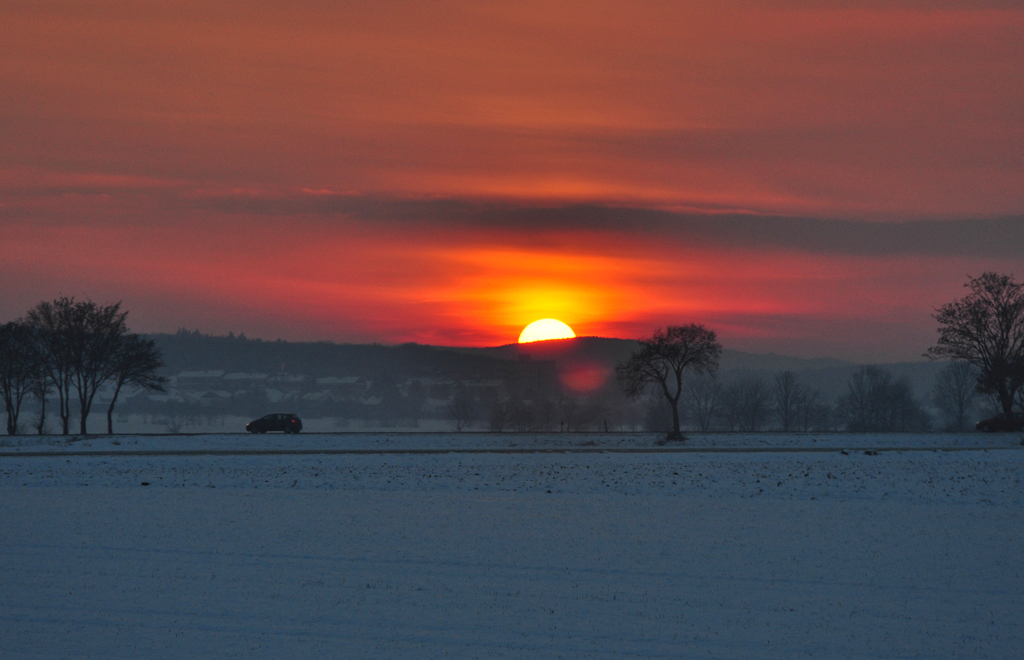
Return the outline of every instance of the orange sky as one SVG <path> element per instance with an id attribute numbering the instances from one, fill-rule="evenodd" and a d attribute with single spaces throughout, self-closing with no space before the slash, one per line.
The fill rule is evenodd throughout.
<path id="1" fill-rule="evenodd" d="M 959 294 L 965 276 L 993 268 L 1019 274 L 1024 252 L 1024 11 L 1009 2 L 732 2 L 426 3 L 222 2 L 33 2 L 0 3 L 0 321 L 14 318 L 37 301 L 64 293 L 105 301 L 123 299 L 137 331 L 172 331 L 180 326 L 274 338 L 462 344 L 506 344 L 536 317 L 559 317 L 582 335 L 638 336 L 667 323 L 708 322 L 732 348 L 871 360 L 916 358 L 935 337 L 931 309 Z"/>

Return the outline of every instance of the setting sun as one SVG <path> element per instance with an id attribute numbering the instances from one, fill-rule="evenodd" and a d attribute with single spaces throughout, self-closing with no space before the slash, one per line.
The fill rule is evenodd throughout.
<path id="1" fill-rule="evenodd" d="M 525 327 L 519 338 L 519 343 L 525 343 L 545 340 L 571 338 L 576 336 L 571 327 L 560 321 L 548 318 L 536 321 Z"/>

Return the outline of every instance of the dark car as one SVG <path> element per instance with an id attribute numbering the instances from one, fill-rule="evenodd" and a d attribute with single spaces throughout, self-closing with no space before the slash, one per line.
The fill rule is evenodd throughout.
<path id="1" fill-rule="evenodd" d="M 246 431 L 253 433 L 264 433 L 270 431 L 281 431 L 285 433 L 299 433 L 302 429 L 302 424 L 301 420 L 297 415 L 290 413 L 282 414 L 270 414 L 246 424 Z"/>
<path id="2" fill-rule="evenodd" d="M 1019 431 L 1024 430 L 1024 413 L 1018 412 L 1003 413 L 994 417 L 980 421 L 976 423 L 976 429 L 984 432 L 995 431 Z"/>

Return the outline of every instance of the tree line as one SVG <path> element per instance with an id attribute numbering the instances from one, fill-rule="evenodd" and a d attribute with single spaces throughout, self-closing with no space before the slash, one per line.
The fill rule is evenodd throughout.
<path id="1" fill-rule="evenodd" d="M 39 413 L 34 425 L 37 433 L 44 433 L 47 407 L 51 399 L 56 405 L 63 435 L 69 435 L 73 411 L 78 411 L 79 434 L 88 434 L 88 419 L 98 392 L 105 384 L 112 386 L 112 396 L 107 408 L 107 433 L 113 433 L 113 410 L 122 389 L 130 385 L 163 392 L 166 379 L 156 373 L 164 364 L 160 353 L 152 340 L 130 332 L 126 322 L 128 312 L 121 309 L 121 303 L 101 305 L 91 301 L 77 301 L 72 297 L 60 297 L 52 301 L 44 301 L 29 310 L 24 317 L 0 326 L 0 395 L 4 399 L 8 434 L 18 433 L 23 404 L 32 397 L 39 404 Z"/>
<path id="2" fill-rule="evenodd" d="M 970 417 L 981 407 L 992 407 L 998 403 L 995 399 L 986 399 L 976 391 L 977 370 L 967 363 L 958 361 L 949 363 L 937 376 L 929 400 L 915 395 L 908 379 L 877 366 L 862 366 L 849 377 L 842 392 L 831 400 L 821 388 L 802 381 L 798 373 L 783 371 L 765 376 L 754 376 L 722 382 L 712 373 L 687 373 L 682 380 L 682 393 L 679 400 L 680 424 L 698 432 L 759 432 L 763 431 L 804 432 L 846 431 L 857 432 L 920 432 L 930 430 L 933 421 L 926 407 L 929 402 L 940 411 L 942 428 L 951 431 L 967 430 L 974 420 Z M 672 416 L 664 397 L 650 397 L 644 424 L 650 430 L 671 433 Z"/>
<path id="3" fill-rule="evenodd" d="M 633 399 L 652 395 L 662 420 L 668 420 L 666 439 L 682 439 L 682 420 L 688 419 L 702 432 L 716 427 L 725 430 L 760 431 L 773 420 L 780 430 L 827 430 L 840 427 L 859 432 L 927 430 L 930 420 L 921 402 L 916 399 L 906 378 L 897 378 L 879 367 L 865 366 L 854 373 L 834 407 L 825 403 L 820 390 L 803 385 L 792 372 L 777 373 L 771 383 L 754 378 L 724 386 L 717 381 L 716 374 L 722 349 L 715 332 L 697 323 L 658 330 L 649 338 L 640 340 L 640 349 L 617 368 L 617 376 L 626 394 Z M 964 430 L 978 396 L 988 396 L 1003 416 L 1012 414 L 1014 406 L 1024 408 L 1024 287 L 1010 275 L 988 272 L 965 283 L 970 293 L 935 310 L 939 339 L 925 354 L 928 358 L 952 360 L 938 377 L 932 397 L 946 418 L 946 428 Z"/>
<path id="4" fill-rule="evenodd" d="M 965 431 L 973 427 L 977 415 L 994 416 L 999 408 L 998 398 L 977 392 L 978 369 L 964 361 L 951 361 L 935 376 L 931 390 L 923 396 L 915 394 L 908 378 L 874 365 L 863 366 L 850 375 L 839 394 L 830 396 L 821 388 L 805 381 L 799 373 L 788 371 L 722 379 L 712 373 L 684 373 L 678 407 L 680 429 L 702 432 L 923 432 L 935 428 L 947 431 Z M 487 401 L 475 400 L 467 391 L 456 394 L 447 407 L 445 415 L 457 432 L 480 427 L 495 432 L 523 432 L 637 430 L 671 434 L 674 422 L 669 403 L 661 393 L 651 390 L 633 404 L 609 396 L 544 398 L 536 396 L 527 399 L 511 397 Z M 937 420 L 929 409 L 929 405 L 940 414 Z"/>

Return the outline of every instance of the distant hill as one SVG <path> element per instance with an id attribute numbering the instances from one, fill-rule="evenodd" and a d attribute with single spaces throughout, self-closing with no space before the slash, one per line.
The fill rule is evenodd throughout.
<path id="1" fill-rule="evenodd" d="M 150 335 L 162 353 L 167 366 L 164 371 L 168 376 L 184 371 L 221 370 L 229 372 L 248 372 L 301 374 L 313 377 L 358 375 L 368 379 L 395 378 L 408 375 L 462 378 L 487 378 L 501 366 L 494 357 L 456 352 L 446 348 L 415 344 L 388 346 L 377 344 L 338 344 L 330 342 L 304 342 L 268 341 L 247 338 L 243 335 L 211 336 L 193 332 L 182 331 L 177 333 Z"/>
<path id="2" fill-rule="evenodd" d="M 636 350 L 637 344 L 635 340 L 595 337 L 579 337 L 575 338 L 551 340 L 521 344 L 510 344 L 494 347 L 477 348 L 467 347 L 451 347 L 446 350 L 472 355 L 479 355 L 508 360 L 530 359 L 541 360 L 590 360 L 612 366 L 627 359 L 632 352 Z"/>
<path id="3" fill-rule="evenodd" d="M 591 337 L 578 337 L 570 339 L 553 340 L 523 344 L 509 344 L 497 347 L 479 348 L 452 347 L 447 349 L 461 353 L 485 355 L 502 359 L 517 359 L 524 355 L 539 359 L 556 359 L 568 357 L 592 359 L 612 365 L 625 361 L 637 349 L 638 341 L 613 338 Z M 739 351 L 726 348 L 722 352 L 721 370 L 783 370 L 802 371 L 851 366 L 855 363 L 831 358 L 817 358 L 809 359 L 778 355 L 774 353 L 760 354 Z"/>
<path id="4" fill-rule="evenodd" d="M 175 334 L 152 335 L 167 362 L 166 374 L 216 369 L 232 372 L 249 372 L 302 374 L 314 378 L 329 376 L 359 376 L 368 380 L 384 379 L 394 381 L 412 377 L 436 377 L 462 379 L 504 378 L 513 366 L 508 363 L 541 362 L 555 363 L 562 385 L 578 393 L 614 388 L 614 367 L 629 357 L 637 348 L 636 340 L 596 337 L 585 337 L 489 347 L 453 347 L 407 344 L 392 346 L 377 344 L 337 344 L 330 342 L 302 342 L 266 341 L 236 336 L 218 337 L 183 331 Z M 801 358 L 770 353 L 762 354 L 727 349 L 723 350 L 719 374 L 723 382 L 746 377 L 771 378 L 776 372 L 787 370 L 798 373 L 804 381 L 819 387 L 829 396 L 840 394 L 850 376 L 861 365 L 833 358 Z M 880 365 L 899 376 L 906 375 L 919 396 L 926 396 L 942 363 L 921 362 Z"/>
<path id="5" fill-rule="evenodd" d="M 784 356 L 773 353 L 761 354 L 724 349 L 720 368 L 724 371 L 783 371 L 787 370 L 796 372 L 829 369 L 857 368 L 854 363 L 832 358 L 801 358 L 789 356 Z"/>

